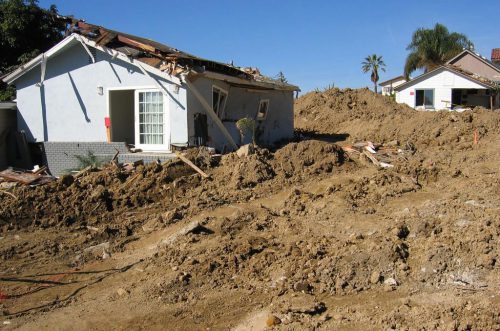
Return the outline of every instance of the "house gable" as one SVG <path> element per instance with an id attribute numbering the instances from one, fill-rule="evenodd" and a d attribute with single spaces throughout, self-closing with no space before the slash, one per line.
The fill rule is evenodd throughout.
<path id="1" fill-rule="evenodd" d="M 447 64 L 455 66 L 491 80 L 496 82 L 500 81 L 500 69 L 492 63 L 476 54 L 468 50 L 464 50 L 464 51 L 452 59 L 447 62 Z"/>
<path id="2" fill-rule="evenodd" d="M 451 105 L 452 95 L 452 89 L 470 89 L 485 90 L 490 88 L 490 87 L 464 74 L 444 66 L 442 66 L 428 73 L 422 75 L 396 88 L 396 101 L 400 103 L 405 103 L 411 107 L 415 107 L 416 95 L 416 90 L 433 90 L 434 104 L 434 109 L 449 109 Z"/>
<path id="3" fill-rule="evenodd" d="M 40 85 L 41 77 L 41 68 L 40 63 L 34 65 L 30 70 L 26 70 L 14 80 L 17 90 L 17 96 L 19 113 L 18 128 L 25 131 L 29 141 L 80 141 L 84 142 L 99 141 L 106 141 L 106 129 L 103 120 L 108 117 L 107 90 L 111 88 L 133 89 L 138 87 L 157 88 L 161 84 L 167 92 L 174 90 L 173 83 L 163 77 L 150 74 L 146 75 L 137 65 L 128 62 L 98 49 L 93 50 L 89 47 L 95 55 L 95 64 L 87 51 L 79 42 L 68 46 L 62 51 L 47 59 L 44 83 Z M 180 117 L 179 122 L 185 122 L 185 89 L 181 87 L 168 99 L 172 110 L 171 115 L 172 121 Z M 187 130 L 181 130 L 183 136 L 177 138 L 187 142 Z M 104 93 L 98 93 L 101 87 Z M 142 65 L 146 68 L 147 64 Z"/>

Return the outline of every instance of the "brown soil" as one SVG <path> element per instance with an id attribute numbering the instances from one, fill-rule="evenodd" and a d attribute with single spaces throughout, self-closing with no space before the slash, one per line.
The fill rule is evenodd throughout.
<path id="1" fill-rule="evenodd" d="M 93 171 L 73 181 L 67 178 L 37 188 L 17 187 L 9 190 L 17 199 L 1 194 L 0 215 L 0 312 L 3 329 L 136 329 L 209 330 L 398 329 L 485 330 L 499 328 L 499 306 L 498 240 L 500 228 L 500 196 L 499 165 L 500 112 L 477 109 L 466 113 L 417 112 L 366 90 L 329 90 L 322 93 L 312 92 L 296 100 L 296 124 L 301 138 L 276 150 L 257 149 L 255 154 L 240 158 L 235 154 L 224 155 L 217 164 L 195 149 L 187 156 L 212 176 L 208 181 L 203 179 L 180 161 L 143 166 L 127 174 L 110 166 L 100 171 Z M 344 153 L 340 147 L 361 140 L 385 143 L 396 141 L 401 152 L 393 161 L 394 168 L 379 169 L 367 161 Z M 475 145 L 474 130 L 479 140 Z"/>

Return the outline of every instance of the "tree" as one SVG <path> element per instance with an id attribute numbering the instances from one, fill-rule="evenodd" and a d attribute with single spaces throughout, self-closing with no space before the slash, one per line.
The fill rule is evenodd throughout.
<path id="1" fill-rule="evenodd" d="M 375 54 L 366 57 L 364 62 L 363 60 L 362 65 L 362 69 L 364 73 L 371 71 L 371 80 L 374 84 L 374 92 L 377 93 L 377 83 L 379 79 L 379 76 L 378 71 L 380 70 L 385 72 L 385 66 L 386 66 L 382 59 L 382 56 L 378 56 Z"/>
<path id="2" fill-rule="evenodd" d="M 59 16 L 55 5 L 51 5 L 49 9 L 39 8 L 37 0 L 0 0 L 0 50 L 0 76 L 14 69 L 19 65 L 27 62 L 41 53 L 46 51 L 59 41 L 64 37 L 63 33 L 66 28 L 67 19 Z M 0 86 L 0 98 L 5 99 L 12 97 L 12 93 L 4 86 Z"/>
<path id="3" fill-rule="evenodd" d="M 463 34 L 449 31 L 444 25 L 437 23 L 433 29 L 420 28 L 413 33 L 411 43 L 406 47 L 410 52 L 407 57 L 404 70 L 405 77 L 408 79 L 411 73 L 418 69 L 422 69 L 426 72 L 430 71 L 442 65 L 465 49 L 473 50 L 474 46 L 472 42 Z"/>
<path id="4" fill-rule="evenodd" d="M 286 83 L 288 82 L 287 79 L 282 71 L 280 71 L 275 77 L 275 79 L 282 83 Z"/>

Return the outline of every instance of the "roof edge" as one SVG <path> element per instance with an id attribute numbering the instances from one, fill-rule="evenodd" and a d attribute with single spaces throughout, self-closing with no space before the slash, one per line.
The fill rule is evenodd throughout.
<path id="1" fill-rule="evenodd" d="M 425 77 L 429 76 L 442 69 L 451 71 L 452 72 L 464 78 L 472 81 L 487 88 L 493 88 L 494 86 L 487 83 L 474 78 L 474 77 L 469 76 L 458 70 L 451 68 L 450 66 L 442 65 L 431 71 L 422 74 L 409 81 L 398 86 L 394 88 L 394 90 L 399 92 L 401 90 L 407 87 L 412 85 L 415 81 Z"/>

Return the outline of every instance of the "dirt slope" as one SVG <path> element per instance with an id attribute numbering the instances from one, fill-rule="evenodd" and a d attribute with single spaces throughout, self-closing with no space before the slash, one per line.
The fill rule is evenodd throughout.
<path id="1" fill-rule="evenodd" d="M 481 109 L 463 113 L 420 113 L 365 90 L 332 90 L 310 93 L 296 100 L 296 125 L 303 138 L 273 151 L 258 149 L 256 154 L 240 158 L 235 154 L 226 155 L 216 164 L 194 150 L 189 157 L 211 174 L 211 180 L 203 180 L 179 161 L 141 167 L 129 174 L 110 168 L 88 174 L 72 182 L 70 178 L 38 188 L 15 188 L 9 191 L 19 199 L 2 195 L 0 254 L 0 301 L 5 329 L 113 329 L 232 330 L 431 329 L 461 330 L 497 328 L 499 320 L 498 238 L 500 229 L 500 198 L 499 163 L 500 113 Z M 340 147 L 360 140 L 384 143 L 396 140 L 402 156 L 393 159 L 394 168 L 380 169 L 365 160 L 345 154 Z"/>

